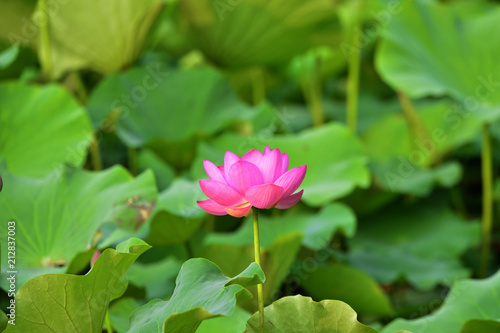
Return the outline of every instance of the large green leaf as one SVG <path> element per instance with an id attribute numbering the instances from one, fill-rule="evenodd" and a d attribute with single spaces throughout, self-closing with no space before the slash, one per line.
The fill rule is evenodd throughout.
<path id="1" fill-rule="evenodd" d="M 139 56 L 148 33 L 157 16 L 165 3 L 160 0 L 145 0 L 141 1 L 127 0 L 112 0 L 104 2 L 97 0 L 82 1 L 69 1 L 50 4 L 46 1 L 39 1 L 34 16 L 40 19 L 47 13 L 47 23 L 41 25 L 42 33 L 39 49 L 39 56 L 43 67 L 49 77 L 57 79 L 66 72 L 86 68 L 92 69 L 103 74 L 109 74 L 120 70 L 133 63 Z M 48 36 L 44 39 L 44 31 Z"/>
<path id="2" fill-rule="evenodd" d="M 198 155 L 193 164 L 192 173 L 195 178 L 207 178 L 203 168 L 202 160 L 208 159 L 218 165 L 222 165 L 225 151 L 230 150 L 241 156 L 248 151 L 255 148 L 261 151 L 268 145 L 272 148 L 278 148 L 289 155 L 290 163 L 290 168 L 308 164 L 308 171 L 301 187 L 304 189 L 303 199 L 308 205 L 318 206 L 326 204 L 331 201 L 345 196 L 357 187 L 367 187 L 371 181 L 366 166 L 367 159 L 362 144 L 345 126 L 337 123 L 332 123 L 319 128 L 309 129 L 297 135 L 282 135 L 270 136 L 258 135 L 249 137 L 227 134 L 213 141 L 209 145 L 203 144 L 198 147 Z"/>
<path id="3" fill-rule="evenodd" d="M 415 333 L 459 332 L 462 325 L 471 319 L 498 319 L 500 311 L 500 271 L 486 280 L 464 280 L 456 282 L 447 296 L 442 306 L 435 313 L 414 320 L 398 319 L 392 322 L 383 329 L 380 333 L 389 333 L 399 329 L 407 329 Z M 476 330 L 475 332 L 486 332 L 488 331 Z"/>
<path id="4" fill-rule="evenodd" d="M 6 312 L 0 311 L 0 330 L 2 330 L 2 332 L 5 330 L 9 319 L 5 313 Z M 9 305 L 10 307 L 10 304 Z"/>
<path id="5" fill-rule="evenodd" d="M 340 300 L 347 303 L 357 312 L 372 314 L 382 316 L 391 316 L 394 312 L 393 308 L 387 296 L 378 284 L 368 275 L 362 271 L 346 265 L 336 265 L 334 266 L 325 266 L 316 268 L 311 272 L 305 273 L 306 277 L 301 280 L 301 285 L 315 300 L 332 299 Z"/>
<path id="6" fill-rule="evenodd" d="M 119 333 L 126 333 L 130 328 L 130 314 L 145 303 L 141 302 L 131 297 L 124 297 L 112 303 L 109 308 L 109 313 L 110 321 L 114 329 Z"/>
<path id="7" fill-rule="evenodd" d="M 340 301 L 332 300 L 326 300 L 319 302 L 315 302 L 309 297 L 298 295 L 296 296 L 284 297 L 264 309 L 265 318 L 264 327 L 265 332 L 270 333 L 292 332 L 301 333 L 317 332 L 318 333 L 377 333 L 375 329 L 364 325 L 357 321 L 357 313 L 348 305 Z M 248 333 L 259 332 L 259 314 L 255 313 L 249 320 L 245 332 Z"/>
<path id="8" fill-rule="evenodd" d="M 239 307 L 235 307 L 234 313 L 230 316 L 223 316 L 203 321 L 199 327 L 196 331 L 196 333 L 230 333 L 243 332 L 245 328 L 246 323 L 251 316 L 252 315 Z"/>
<path id="9" fill-rule="evenodd" d="M 244 287 L 261 283 L 265 279 L 262 271 L 257 263 L 253 263 L 241 273 L 233 278 L 225 277 L 216 265 L 205 259 L 191 259 L 184 263 L 176 281 L 176 289 L 168 302 L 158 299 L 151 301 L 132 313 L 130 333 L 137 332 L 173 332 L 194 332 L 203 320 L 222 315 L 228 316 L 233 313 L 237 302 L 249 298 L 250 294 Z"/>
<path id="10" fill-rule="evenodd" d="M 459 100 L 462 105 L 453 112 L 455 117 L 464 118 L 474 112 L 487 121 L 499 117 L 500 94 L 498 78 L 500 76 L 500 65 L 497 60 L 500 55 L 500 35 L 492 34 L 500 18 L 500 10 L 498 6 L 482 7 L 481 16 L 477 11 L 465 11 L 458 6 L 443 5 L 435 1 L 420 1 L 404 0 L 400 7 L 401 12 L 393 16 L 384 31 L 376 59 L 376 65 L 384 80 L 396 89 L 405 91 L 413 97 L 450 95 Z"/>
<path id="11" fill-rule="evenodd" d="M 186 140 L 198 133 L 203 134 L 211 134 L 238 119 L 245 119 L 251 115 L 250 109 L 240 101 L 232 91 L 227 81 L 222 74 L 212 69 L 174 70 L 168 71 L 149 68 L 135 68 L 125 73 L 112 76 L 102 82 L 93 93 L 89 102 L 88 107 L 95 126 L 99 126 L 110 112 L 117 109 L 121 112 L 116 124 L 117 134 L 128 146 L 136 147 L 141 146 L 156 139 L 162 140 L 164 146 L 169 142 L 176 142 Z"/>
<path id="12" fill-rule="evenodd" d="M 36 43 L 36 38 L 38 31 L 38 27 L 29 19 L 36 5 L 36 0 L 21 0 L 19 1 L 4 1 L 0 3 L 0 43 L 7 45 L 18 45 L 23 44 L 29 46 L 34 46 Z"/>
<path id="13" fill-rule="evenodd" d="M 152 199 L 157 195 L 152 172 L 146 172 L 134 180 L 123 167 L 114 167 L 108 170 L 100 172 L 90 172 L 77 169 L 66 169 L 61 173 L 56 171 L 41 179 L 30 178 L 6 173 L 2 174 L 5 183 L 0 200 L 0 214 L 3 218 L 2 227 L 2 253 L 6 253 L 7 221 L 14 221 L 16 225 L 16 256 L 21 259 L 16 263 L 19 270 L 17 285 L 19 287 L 30 278 L 43 273 L 61 271 L 78 253 L 92 246 L 94 236 L 100 225 L 107 221 L 112 221 L 121 210 L 127 208 L 126 201 L 135 196 Z"/>
<path id="14" fill-rule="evenodd" d="M 378 162 L 384 162 L 399 156 L 414 168 L 421 166 L 429 166 L 441 160 L 443 156 L 465 144 L 474 140 L 481 125 L 479 119 L 474 115 L 462 119 L 453 114 L 453 105 L 449 102 L 430 103 L 416 105 L 420 119 L 425 130 L 425 138 L 420 140 L 416 138 L 402 112 L 388 115 L 382 118 L 365 131 L 363 139 L 371 160 Z"/>
<path id="15" fill-rule="evenodd" d="M 160 261 L 149 263 L 136 262 L 131 266 L 126 275 L 129 282 L 138 287 L 145 288 L 146 292 L 146 299 L 161 298 L 163 299 L 171 296 L 175 286 L 175 279 L 183 263 L 174 257 L 170 256 Z"/>
<path id="16" fill-rule="evenodd" d="M 458 162 L 454 161 L 448 162 L 432 168 L 422 168 L 400 155 L 397 157 L 385 162 L 372 163 L 371 169 L 375 178 L 375 183 L 387 191 L 395 193 L 403 193 L 421 197 L 428 196 L 437 185 L 450 188 L 458 183 L 462 177 L 462 167 Z"/>
<path id="17" fill-rule="evenodd" d="M 191 41 L 185 32 L 185 25 L 183 22 L 183 18 L 180 12 L 179 4 L 179 0 L 163 0 L 167 4 L 159 16 L 148 37 L 148 44 L 145 46 L 149 49 L 153 49 L 161 52 L 160 57 L 166 58 L 169 57 L 179 57 L 189 53 L 192 49 L 193 46 Z M 195 55 L 200 53 L 195 51 Z M 198 56 L 193 58 L 199 59 Z"/>
<path id="18" fill-rule="evenodd" d="M 467 277 L 470 272 L 460 263 L 460 257 L 466 249 L 478 244 L 480 239 L 480 226 L 477 221 L 467 222 L 458 216 L 450 212 L 440 204 L 429 201 L 416 205 L 406 205 L 398 204 L 387 208 L 382 212 L 366 219 L 361 225 L 352 241 L 350 256 L 352 263 L 370 274 L 382 283 L 390 283 L 403 276 L 412 284 L 420 289 L 429 289 L 440 283 L 448 284 L 457 279 Z"/>
<path id="19" fill-rule="evenodd" d="M 397 98 L 383 99 L 374 94 L 365 92 L 362 89 L 358 98 L 358 128 L 357 132 L 363 136 L 364 132 L 372 127 L 382 119 L 391 115 L 401 113 L 401 104 Z M 345 101 L 342 100 L 326 99 L 323 101 L 325 109 L 325 116 L 328 116 L 335 120 L 346 123 L 346 118 Z"/>
<path id="20" fill-rule="evenodd" d="M 25 283 L 16 294 L 16 310 L 19 314 L 16 318 L 16 326 L 10 325 L 5 332 L 100 332 L 102 328 L 109 301 L 119 281 L 133 262 L 145 251 L 151 247 L 140 239 L 132 239 L 117 246 L 117 250 L 109 249 L 105 250 L 97 260 L 89 273 L 83 276 L 64 274 L 51 274 L 39 276 Z"/>
<path id="21" fill-rule="evenodd" d="M 471 319 L 466 322 L 461 328 L 460 333 L 475 333 L 479 332 L 484 333 L 498 333 L 500 330 L 500 320 L 489 320 Z"/>
<path id="22" fill-rule="evenodd" d="M 453 113 L 453 106 L 448 100 L 434 103 L 417 103 L 416 107 L 424 129 L 418 139 L 402 112 L 392 113 L 380 118 L 369 126 L 363 135 L 368 154 L 371 158 L 371 168 L 375 177 L 375 182 L 383 188 L 392 192 L 424 196 L 428 195 L 436 185 L 450 187 L 456 184 L 461 178 L 462 174 L 460 165 L 455 162 L 439 164 L 445 156 L 464 145 L 474 141 L 480 128 L 480 120 L 474 115 L 463 119 Z"/>
<path id="23" fill-rule="evenodd" d="M 198 182 L 193 182 L 180 178 L 175 180 L 170 187 L 159 195 L 158 200 L 150 220 L 148 240 L 151 244 L 164 245 L 169 245 L 182 243 L 188 240 L 200 226 L 204 218 L 207 214 L 198 207 L 196 200 L 203 200 L 203 195 L 200 190 Z"/>
<path id="24" fill-rule="evenodd" d="M 175 177 L 175 171 L 170 165 L 166 163 L 153 152 L 151 150 L 145 149 L 139 152 L 137 157 L 138 171 L 144 171 L 150 169 L 154 172 L 157 184 L 159 190 L 163 190 L 167 188 L 172 182 Z"/>
<path id="25" fill-rule="evenodd" d="M 259 218 L 260 240 L 262 247 L 266 248 L 279 236 L 293 232 L 299 232 L 303 234 L 302 244 L 306 247 L 313 250 L 319 250 L 327 246 L 336 232 L 340 230 L 348 237 L 354 236 L 356 225 L 356 218 L 353 212 L 345 205 L 338 203 L 334 203 L 323 207 L 317 214 L 297 209 L 293 209 L 286 213 L 278 217 L 269 217 L 262 214 Z M 230 233 L 212 233 L 207 235 L 203 241 L 203 245 L 218 244 L 227 244 L 240 245 L 253 244 L 253 225 L 252 218 L 250 217 L 245 220 L 240 228 L 236 232 Z"/>
<path id="26" fill-rule="evenodd" d="M 182 178 L 177 178 L 172 182 L 171 186 L 158 195 L 158 199 L 156 203 L 139 203 L 138 209 L 144 213 L 143 219 L 138 220 L 136 216 L 137 212 L 132 211 L 133 214 L 132 219 L 128 218 L 128 223 L 123 222 L 124 218 L 121 219 L 123 223 L 108 225 L 108 235 L 100 240 L 99 247 L 105 247 L 127 238 L 134 237 L 140 237 L 145 239 L 150 244 L 154 246 L 159 245 L 172 245 L 182 243 L 190 239 L 193 234 L 197 231 L 207 214 L 199 208 L 196 201 L 203 199 L 203 195 L 200 190 L 197 182 L 193 182 Z"/>
<path id="27" fill-rule="evenodd" d="M 241 67 L 258 65 L 281 64 L 285 63 L 295 55 L 302 53 L 321 41 L 336 46 L 339 42 L 339 34 L 333 34 L 339 30 L 336 21 L 335 3 L 324 0 L 311 0 L 306 2 L 298 0 L 268 0 L 240 1 L 182 0 L 180 4 L 183 13 L 188 22 L 191 34 L 198 47 L 210 59 L 217 64 L 227 67 Z M 321 34 L 328 35 L 329 39 L 323 39 Z"/>
<path id="28" fill-rule="evenodd" d="M 88 148 L 92 135 L 90 122 L 85 111 L 63 88 L 51 85 L 42 87 L 29 86 L 15 83 L 0 84 L 0 157 L 6 160 L 9 170 L 18 174 L 32 176 L 43 176 L 55 169 L 61 168 L 63 162 L 71 163 L 78 166 L 82 165 L 86 158 Z"/>

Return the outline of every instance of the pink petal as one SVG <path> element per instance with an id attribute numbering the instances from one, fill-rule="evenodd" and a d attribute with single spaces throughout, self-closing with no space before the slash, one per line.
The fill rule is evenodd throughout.
<path id="1" fill-rule="evenodd" d="M 214 163 L 210 162 L 212 161 L 204 160 L 203 163 L 205 170 L 207 174 L 211 180 L 219 181 L 224 183 L 226 182 L 222 174 L 221 175 L 221 171 Z"/>
<path id="2" fill-rule="evenodd" d="M 242 159 L 244 161 L 250 162 L 251 163 L 257 165 L 258 163 L 262 158 L 262 153 L 256 149 L 252 149 L 243 156 Z"/>
<path id="3" fill-rule="evenodd" d="M 251 208 L 252 207 L 251 204 L 247 203 L 246 205 L 230 207 L 227 207 L 226 210 L 228 214 L 235 217 L 239 217 L 248 216 Z"/>
<path id="4" fill-rule="evenodd" d="M 199 182 L 202 190 L 208 197 L 216 202 L 221 205 L 225 206 L 229 206 L 234 205 L 240 203 L 244 201 L 242 195 L 235 191 L 235 190 L 225 183 L 220 182 L 212 180 L 200 180 Z"/>
<path id="5" fill-rule="evenodd" d="M 249 162 L 243 161 L 238 161 L 232 165 L 228 173 L 227 181 L 230 186 L 237 191 L 243 195 L 247 189 L 253 186 L 263 184 L 264 180 L 261 172 L 257 166 Z"/>
<path id="6" fill-rule="evenodd" d="M 287 153 L 283 153 L 282 156 L 282 167 L 281 174 L 283 174 L 288 171 L 289 164 L 289 160 L 288 155 Z"/>
<path id="7" fill-rule="evenodd" d="M 225 174 L 225 178 L 228 179 L 228 172 L 231 166 L 236 162 L 240 160 L 239 156 L 229 151 L 226 151 L 224 159 L 224 166 Z"/>
<path id="8" fill-rule="evenodd" d="M 223 178 L 224 178 L 224 182 L 228 183 L 225 181 L 225 175 L 224 166 L 218 166 L 218 168 L 220 171 Z"/>
<path id="9" fill-rule="evenodd" d="M 294 168 L 288 171 L 278 178 L 274 183 L 275 184 L 282 187 L 284 191 L 283 197 L 287 197 L 297 190 L 304 178 L 308 167 L 304 165 L 299 167 Z"/>
<path id="10" fill-rule="evenodd" d="M 293 206 L 299 202 L 302 196 L 304 190 L 302 190 L 298 192 L 287 197 L 285 197 L 279 200 L 278 205 L 277 203 L 276 208 L 281 209 L 285 209 L 289 208 Z"/>
<path id="11" fill-rule="evenodd" d="M 265 155 L 271 152 L 271 151 L 269 147 L 270 146 L 266 146 L 264 150 L 263 155 Z"/>
<path id="12" fill-rule="evenodd" d="M 213 215 L 227 215 L 226 207 L 219 204 L 213 200 L 209 199 L 208 200 L 198 201 L 197 202 L 198 205 L 205 211 Z"/>
<path id="13" fill-rule="evenodd" d="M 92 268 L 98 258 L 101 254 L 101 252 L 100 251 L 96 249 L 94 252 L 93 256 L 92 256 L 90 265 Z"/>
<path id="14" fill-rule="evenodd" d="M 273 183 L 281 174 L 282 167 L 281 154 L 279 150 L 280 149 L 276 149 L 264 155 L 263 158 L 259 161 L 258 166 L 261 171 L 264 178 L 264 183 Z"/>
<path id="15" fill-rule="evenodd" d="M 274 184 L 264 184 L 252 187 L 247 190 L 245 194 L 245 198 L 255 207 L 264 209 L 273 207 L 281 198 L 284 191 L 281 187 Z"/>

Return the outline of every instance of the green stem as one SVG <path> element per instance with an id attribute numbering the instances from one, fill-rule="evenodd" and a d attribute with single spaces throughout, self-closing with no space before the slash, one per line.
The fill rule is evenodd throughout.
<path id="1" fill-rule="evenodd" d="M 482 175 L 483 197 L 482 235 L 481 262 L 480 266 L 479 277 L 486 277 L 488 270 L 491 240 L 491 233 L 493 217 L 493 178 L 492 157 L 491 138 L 488 124 L 484 124 L 482 128 Z"/>
<path id="2" fill-rule="evenodd" d="M 351 52 L 348 62 L 348 71 L 347 94 L 347 124 L 353 133 L 356 133 L 357 129 L 358 106 L 359 86 L 360 69 L 361 59 L 361 46 L 358 51 Z M 358 0 L 355 22 L 352 27 L 354 31 L 352 35 L 352 45 L 356 45 L 357 42 L 362 40 L 361 26 L 360 22 L 361 22 L 362 0 Z"/>
<path id="3" fill-rule="evenodd" d="M 411 101 L 406 92 L 399 90 L 401 91 L 397 91 L 397 95 L 402 108 L 403 113 L 410 129 L 410 133 L 414 134 L 410 138 L 410 144 L 413 150 L 418 148 L 414 140 L 419 140 L 423 144 L 427 142 L 431 141 L 423 124 Z M 430 154 L 433 152 L 429 152 L 429 160 L 432 161 L 434 157 Z"/>
<path id="4" fill-rule="evenodd" d="M 206 219 L 205 222 L 205 227 L 207 231 L 212 232 L 216 231 L 215 216 L 214 216 L 210 214 Z"/>
<path id="5" fill-rule="evenodd" d="M 113 333 L 113 332 L 112 326 L 109 314 L 109 309 L 106 313 L 105 319 L 106 323 L 106 329 L 108 333 Z"/>
<path id="6" fill-rule="evenodd" d="M 86 105 L 88 100 L 88 95 L 83 81 L 79 72 L 75 71 L 71 73 L 74 81 L 75 95 L 76 93 L 77 97 L 82 104 Z"/>
<path id="7" fill-rule="evenodd" d="M 93 169 L 93 170 L 98 171 L 102 169 L 102 164 L 97 137 L 97 136 L 94 132 L 90 145 L 90 156 Z"/>
<path id="8" fill-rule="evenodd" d="M 322 103 L 322 95 L 321 84 L 318 72 L 318 69 L 315 69 L 314 77 L 310 78 L 303 78 L 301 84 L 304 96 L 312 115 L 313 121 L 313 125 L 316 127 L 321 126 L 324 122 L 324 115 Z"/>
<path id="9" fill-rule="evenodd" d="M 128 149 L 129 167 L 131 174 L 135 176 L 137 173 L 137 149 L 133 147 L 129 147 Z"/>
<path id="10" fill-rule="evenodd" d="M 185 245 L 186 252 L 189 258 L 189 259 L 194 258 L 193 252 L 190 244 L 189 241 L 185 241 L 184 245 Z"/>
<path id="11" fill-rule="evenodd" d="M 464 203 L 463 198 L 459 189 L 457 186 L 450 188 L 450 191 L 451 201 L 459 213 L 464 219 L 468 219 L 468 215 L 466 207 Z"/>
<path id="12" fill-rule="evenodd" d="M 254 207 L 252 207 L 253 217 L 254 241 L 255 262 L 261 267 L 260 248 L 259 232 L 258 219 L 258 210 Z M 262 333 L 264 332 L 264 312 L 263 289 L 263 285 L 258 283 L 257 288 L 258 300 L 259 322 L 259 332 Z"/>
<path id="13" fill-rule="evenodd" d="M 50 41 L 48 28 L 49 24 L 48 20 L 49 20 L 47 12 L 46 0 L 40 0 L 39 6 L 39 10 L 41 19 L 40 30 L 40 55 L 43 72 L 46 78 L 50 78 L 50 75 L 52 71 L 52 63 L 50 45 Z"/>

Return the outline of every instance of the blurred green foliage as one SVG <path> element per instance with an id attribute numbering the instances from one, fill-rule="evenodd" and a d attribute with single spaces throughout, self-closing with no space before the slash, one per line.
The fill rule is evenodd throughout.
<path id="1" fill-rule="evenodd" d="M 7 221 L 16 221 L 16 258 L 19 319 L 29 313 L 48 330 L 60 329 L 53 314 L 35 311 L 36 306 L 69 308 L 60 298 L 66 295 L 76 303 L 82 302 L 77 293 L 112 288 L 120 292 L 91 307 L 90 321 L 71 312 L 66 323 L 84 331 L 114 328 L 117 332 L 184 329 L 190 332 L 252 332 L 256 330 L 254 286 L 265 272 L 266 313 L 281 332 L 297 320 L 321 331 L 338 324 L 341 332 L 390 332 L 407 329 L 413 332 L 473 332 L 499 329 L 498 270 L 500 266 L 500 234 L 496 217 L 500 187 L 496 172 L 500 157 L 500 36 L 497 32 L 500 9 L 497 1 L 425 0 L 108 0 L 7 0 L 0 2 L 0 171 L 4 187 L 0 194 L 1 254 L 7 254 Z M 291 167 L 308 164 L 302 201 L 288 211 L 263 211 L 261 215 L 262 267 L 253 264 L 251 221 L 207 215 L 195 202 L 204 198 L 197 181 L 207 178 L 201 161 L 208 159 L 221 166 L 225 150 L 241 155 L 252 148 L 263 150 L 266 144 L 289 154 Z M 131 238 L 141 250 L 106 250 L 88 275 L 88 261 L 94 249 L 105 250 Z M 2 257 L 0 306 L 7 313 L 9 303 L 6 258 Z M 9 326 L 9 331 L 38 332 L 35 324 L 19 320 L 20 326 Z M 479 220 L 487 221 L 494 200 L 493 226 L 490 233 Z M 53 301 L 39 293 L 60 290 Z M 488 160 L 491 156 L 493 177 L 489 177 Z M 0 313 L 0 327 L 6 326 L 4 313 Z M 83 281 L 78 287 L 67 285 L 70 281 Z M 469 280 L 490 275 L 488 280 Z M 90 287 L 92 278 L 101 282 Z"/>

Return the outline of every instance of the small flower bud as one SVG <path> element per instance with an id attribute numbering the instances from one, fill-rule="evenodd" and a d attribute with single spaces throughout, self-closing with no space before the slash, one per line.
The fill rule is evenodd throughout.
<path id="1" fill-rule="evenodd" d="M 91 263 L 90 264 L 92 268 L 98 258 L 101 254 L 102 253 L 98 250 L 95 250 L 95 251 L 91 260 Z"/>

